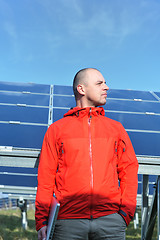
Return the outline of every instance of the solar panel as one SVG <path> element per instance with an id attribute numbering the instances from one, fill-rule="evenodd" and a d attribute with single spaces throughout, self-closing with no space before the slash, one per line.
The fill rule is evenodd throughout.
<path id="1" fill-rule="evenodd" d="M 21 83 L 23 82 L 19 83 L 5 82 L 0 82 L 0 91 L 7 91 L 28 93 L 30 92 L 33 93 L 43 93 L 50 94 L 50 85 L 41 84 L 29 83 Z"/>
<path id="2" fill-rule="evenodd" d="M 57 85 L 53 86 L 53 93 L 51 93 L 51 86 L 47 85 L 39 84 L 12 83 L 0 82 L 0 121 L 2 128 L 2 134 L 5 135 L 5 131 L 9 128 L 8 140 L 6 136 L 0 144 L 12 145 L 16 147 L 20 146 L 25 148 L 32 147 L 37 147 L 41 148 L 42 139 L 35 144 L 34 141 L 37 135 L 39 138 L 43 137 L 47 127 L 50 112 L 53 111 L 50 123 L 54 122 L 63 117 L 64 113 L 66 113 L 69 108 L 76 106 L 73 94 L 72 86 L 63 86 Z M 153 136 L 153 141 L 159 139 L 160 123 L 159 125 L 160 113 L 160 92 L 154 92 L 127 90 L 123 90 L 109 89 L 108 94 L 107 102 L 104 108 L 107 116 L 121 122 L 124 126 L 130 135 L 136 152 L 141 155 L 149 154 L 146 146 L 146 150 L 140 151 L 144 147 L 138 147 L 136 136 L 141 136 L 142 139 L 146 132 L 146 136 Z M 149 153 L 153 156 L 159 154 L 158 150 L 155 152 L 150 150 Z M 26 135 L 26 139 L 22 141 L 21 136 L 18 131 Z M 13 137 L 15 134 L 21 139 L 20 144 Z M 52 110 L 50 108 L 50 98 L 52 94 L 53 100 Z M 149 140 L 145 143 L 149 146 Z M 17 123 L 17 126 L 16 126 L 11 123 Z M 29 139 L 34 136 L 34 140 Z M 41 134 L 37 133 L 41 130 Z M 153 145 L 157 145 L 155 141 Z"/>
<path id="3" fill-rule="evenodd" d="M 123 90 L 109 89 L 108 92 L 108 97 L 111 98 L 117 99 L 115 98 L 122 99 L 133 99 L 131 100 L 137 99 L 153 101 L 156 101 L 156 99 L 152 94 L 151 92 L 143 91 L 127 90 Z"/>
<path id="4" fill-rule="evenodd" d="M 35 187 L 37 186 L 37 168 L 29 168 L 7 167 L 1 167 L 0 170 L 0 175 L 1 183 L 3 183 L 5 185 L 12 186 L 14 182 L 15 187 L 16 186 Z M 6 173 L 8 174 L 5 174 Z"/>
<path id="5" fill-rule="evenodd" d="M 160 150 L 159 146 L 160 140 L 160 135 L 159 133 L 145 132 L 137 131 L 133 132 L 129 130 L 128 133 L 133 144 L 135 151 L 135 152 L 137 155 L 152 156 L 160 156 Z"/>
<path id="6" fill-rule="evenodd" d="M 73 95 L 73 91 L 72 87 L 68 86 L 54 85 L 53 92 L 55 96 L 55 94 L 62 95 L 69 95 L 69 96 Z"/>
<path id="7" fill-rule="evenodd" d="M 41 148 L 44 135 L 47 130 L 47 126 L 31 125 L 26 125 L 14 123 L 8 124 L 4 123 L 0 123 L 0 129 L 1 135 L 0 142 L 0 146 L 9 146 L 17 148 L 22 148 L 39 149 Z"/>
<path id="8" fill-rule="evenodd" d="M 54 96 L 53 101 L 53 102 L 54 107 L 58 107 L 65 108 L 63 107 L 68 108 L 75 107 L 76 105 L 75 100 L 73 96 Z"/>
<path id="9" fill-rule="evenodd" d="M 44 135 L 49 125 L 59 119 L 72 107 L 76 106 L 74 97 L 72 87 L 68 86 L 36 84 L 12 83 L 0 82 L 0 129 L 1 135 L 0 142 L 0 146 L 11 146 L 15 148 L 30 149 L 41 149 Z M 106 116 L 113 119 L 121 122 L 127 131 L 130 137 L 137 155 L 144 156 L 160 156 L 160 150 L 159 146 L 160 138 L 160 92 L 139 91 L 110 89 L 108 93 L 107 103 L 104 107 Z M 7 184 L 12 184 L 14 181 L 16 185 L 35 186 L 36 182 L 35 178 L 32 178 L 32 183 L 25 178 L 15 177 L 11 174 L 9 179 L 0 175 L 1 179 Z M 18 169 L 15 170 L 6 168 L 6 171 L 10 172 L 19 171 Z M 1 172 L 5 169 L 0 168 Z"/>
<path id="10" fill-rule="evenodd" d="M 134 112 L 141 113 L 160 113 L 160 105 L 158 101 L 154 102 L 142 101 L 129 100 L 125 101 L 123 100 L 119 100 L 109 99 L 108 97 L 106 105 L 104 107 L 105 110 L 109 110 L 121 112 L 123 111 L 128 113 L 131 112 L 136 113 Z"/>
<path id="11" fill-rule="evenodd" d="M 156 92 L 155 93 L 158 97 L 160 102 L 160 92 Z"/>
<path id="12" fill-rule="evenodd" d="M 40 108 L 31 107 L 27 107 L 11 105 L 0 105 L 0 121 L 9 121 L 9 123 L 16 121 L 27 123 L 38 123 L 48 124 L 48 117 L 49 112 L 48 108 L 44 108 L 38 107 Z"/>
<path id="13" fill-rule="evenodd" d="M 54 122 L 62 118 L 63 118 L 64 114 L 69 110 L 65 108 L 64 109 L 62 108 L 63 109 L 56 108 L 53 108 L 53 122 Z"/>
<path id="14" fill-rule="evenodd" d="M 0 130 L 1 134 L 0 143 L 1 146 L 9 146 L 17 148 L 22 148 L 40 149 L 42 145 L 43 138 L 48 126 L 50 117 L 51 86 L 49 85 L 28 83 L 16 83 L 0 82 Z"/>
<path id="15" fill-rule="evenodd" d="M 140 114 L 133 114 L 123 113 L 107 112 L 106 110 L 106 116 L 110 118 L 118 121 L 122 123 L 122 125 L 126 128 L 124 129 L 140 130 L 145 131 L 146 129 L 146 132 L 151 130 L 152 131 L 160 131 L 160 116 L 158 115 Z M 150 123 L 152 123 L 152 127 L 151 128 Z"/>
<path id="16" fill-rule="evenodd" d="M 48 95 L 24 93 L 18 92 L 0 92 L 0 103 L 9 104 L 27 105 L 47 106 L 49 105 L 50 96 Z"/>

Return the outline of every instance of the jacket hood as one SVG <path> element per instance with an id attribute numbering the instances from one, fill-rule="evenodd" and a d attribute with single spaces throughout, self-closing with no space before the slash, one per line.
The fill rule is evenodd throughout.
<path id="1" fill-rule="evenodd" d="M 80 116 L 82 117 L 86 115 L 91 115 L 96 116 L 100 115 L 104 116 L 105 115 L 105 111 L 104 111 L 103 107 L 88 107 L 84 108 L 77 107 L 70 109 L 66 114 L 65 112 L 64 117 L 71 116 L 75 116 L 80 117 Z"/>

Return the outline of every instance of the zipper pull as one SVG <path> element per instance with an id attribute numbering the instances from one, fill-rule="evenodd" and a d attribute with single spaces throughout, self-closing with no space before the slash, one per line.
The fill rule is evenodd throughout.
<path id="1" fill-rule="evenodd" d="M 89 114 L 88 123 L 90 124 L 92 118 L 91 113 L 91 109 L 90 107 Z"/>
<path id="2" fill-rule="evenodd" d="M 90 124 L 91 123 L 91 119 L 92 117 L 91 115 L 88 119 L 88 123 Z"/>
<path id="3" fill-rule="evenodd" d="M 117 153 L 117 141 L 115 141 L 115 153 Z"/>
<path id="4" fill-rule="evenodd" d="M 62 154 L 64 154 L 63 143 L 61 143 Z"/>
<path id="5" fill-rule="evenodd" d="M 123 144 L 123 152 L 125 152 L 126 147 L 126 143 L 122 140 L 121 140 Z"/>

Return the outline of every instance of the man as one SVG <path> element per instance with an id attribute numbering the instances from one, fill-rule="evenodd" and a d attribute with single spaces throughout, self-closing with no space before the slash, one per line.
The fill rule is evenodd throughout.
<path id="1" fill-rule="evenodd" d="M 104 105 L 106 102 L 108 87 L 102 75 L 97 69 L 87 68 L 79 71 L 75 76 L 73 84 L 73 88 L 77 106 L 66 113 L 63 118 L 52 124 L 45 135 L 41 152 L 38 174 L 38 186 L 36 200 L 36 228 L 38 231 L 38 240 L 45 239 L 46 235 L 48 214 L 52 195 L 55 194 L 61 205 L 53 239 L 58 240 L 74 240 L 78 239 L 89 240 L 98 240 L 105 239 L 120 240 L 125 239 L 125 228 L 133 217 L 136 208 L 137 180 L 138 163 L 130 140 L 126 132 L 121 124 L 104 116 L 104 109 L 96 106 Z"/>

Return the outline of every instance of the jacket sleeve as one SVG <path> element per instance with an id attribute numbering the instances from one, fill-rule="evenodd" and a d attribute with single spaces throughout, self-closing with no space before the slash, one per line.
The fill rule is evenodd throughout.
<path id="1" fill-rule="evenodd" d="M 134 216 L 135 211 L 136 207 L 136 201 L 138 185 L 138 163 L 132 144 L 128 135 L 122 125 L 121 124 L 120 137 L 118 147 L 118 162 L 117 169 L 120 183 L 121 193 L 121 204 L 120 208 L 119 213 L 124 219 L 127 225 L 128 225 L 131 220 Z"/>
<path id="2" fill-rule="evenodd" d="M 47 223 L 51 201 L 51 199 L 53 195 L 55 184 L 55 177 L 57 169 L 58 161 L 58 155 L 56 150 L 56 146 L 53 127 L 50 127 L 47 131 L 44 138 L 41 151 L 39 164 L 38 171 L 38 184 L 36 198 L 35 206 L 36 206 L 35 212 L 36 228 L 37 231 L 44 226 L 48 224 Z"/>

